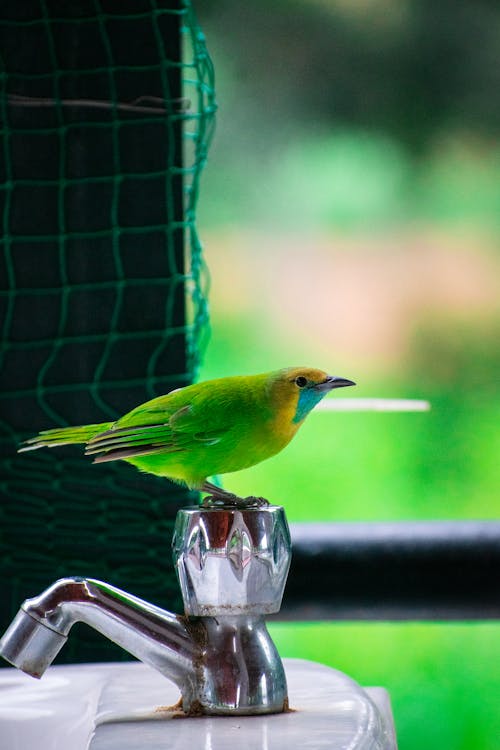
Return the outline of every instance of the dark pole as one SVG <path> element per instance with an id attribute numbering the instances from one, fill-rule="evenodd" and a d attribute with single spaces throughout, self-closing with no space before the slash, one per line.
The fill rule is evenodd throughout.
<path id="1" fill-rule="evenodd" d="M 277 619 L 328 620 L 479 620 L 500 618 L 500 521 L 423 521 L 417 522 L 331 523 L 291 524 L 293 557 L 282 609 Z"/>

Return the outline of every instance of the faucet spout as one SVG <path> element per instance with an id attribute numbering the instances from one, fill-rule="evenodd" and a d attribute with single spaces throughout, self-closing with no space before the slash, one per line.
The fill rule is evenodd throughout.
<path id="1" fill-rule="evenodd" d="M 74 577 L 59 580 L 37 597 L 26 600 L 0 642 L 0 654 L 13 665 L 35 677 L 40 677 L 53 660 L 66 641 L 72 625 L 77 622 L 84 622 L 122 647 L 131 654 L 161 672 L 179 687 L 184 697 L 189 694 L 195 679 L 195 662 L 199 649 L 186 620 L 108 584 L 92 579 Z"/>

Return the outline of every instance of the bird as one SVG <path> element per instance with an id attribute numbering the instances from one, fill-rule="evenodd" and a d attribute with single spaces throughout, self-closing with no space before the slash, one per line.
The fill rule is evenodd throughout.
<path id="1" fill-rule="evenodd" d="M 322 370 L 306 367 L 289 367 L 275 371 L 246 376 L 229 376 L 197 383 L 176 389 L 139 405 L 114 422 L 48 429 L 22 443 L 18 450 L 22 452 L 46 447 L 50 448 L 72 444 L 85 444 L 85 453 L 97 464 L 121 460 L 133 465 L 141 471 L 167 478 L 188 488 L 209 494 L 205 501 L 216 504 L 267 504 L 265 498 L 240 498 L 209 481 L 209 477 L 221 475 L 245 469 L 277 454 L 290 442 L 310 412 L 328 392 L 336 388 L 356 385 L 352 380 L 328 374 Z"/>

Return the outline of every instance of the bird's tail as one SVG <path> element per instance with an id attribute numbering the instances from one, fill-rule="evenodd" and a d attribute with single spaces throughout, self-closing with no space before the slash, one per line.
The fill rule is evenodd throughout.
<path id="1" fill-rule="evenodd" d="M 18 453 L 45 447 L 49 448 L 71 444 L 85 444 L 92 438 L 102 432 L 110 428 L 113 422 L 97 424 L 50 429 L 40 432 L 38 435 L 23 442 L 18 449 Z"/>

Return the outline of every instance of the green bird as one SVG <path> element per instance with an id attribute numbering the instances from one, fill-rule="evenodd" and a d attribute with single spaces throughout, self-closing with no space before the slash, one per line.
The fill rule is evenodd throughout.
<path id="1" fill-rule="evenodd" d="M 226 377 L 189 385 L 153 399 L 135 408 L 114 422 L 45 430 L 21 445 L 19 452 L 46 447 L 55 447 L 70 444 L 85 444 L 85 454 L 94 457 L 94 463 L 124 460 L 145 472 L 164 477 L 194 489 L 209 493 L 214 501 L 242 500 L 209 482 L 208 477 L 234 472 L 254 465 L 278 453 L 288 444 L 313 408 L 328 392 L 335 388 L 355 385 L 354 381 L 330 375 L 318 369 L 300 367 L 283 369 L 258 375 Z"/>

